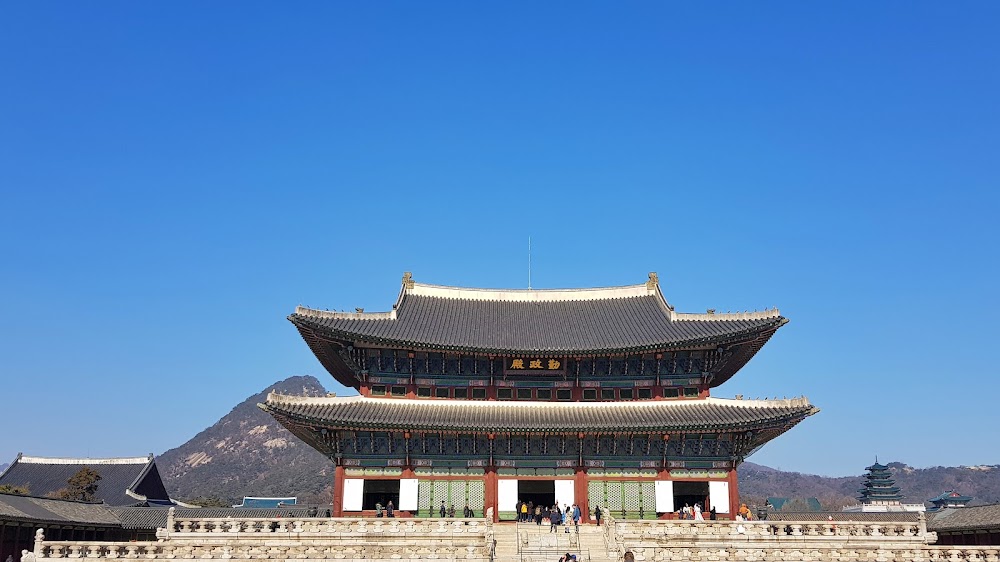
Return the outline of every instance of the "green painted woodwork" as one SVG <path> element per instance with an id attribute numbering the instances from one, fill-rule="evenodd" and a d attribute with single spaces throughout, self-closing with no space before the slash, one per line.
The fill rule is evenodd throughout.
<path id="1" fill-rule="evenodd" d="M 610 511 L 615 518 L 636 519 L 656 519 L 655 502 L 655 482 L 650 480 L 642 481 L 613 481 L 591 480 L 588 484 L 588 502 L 591 507 L 598 505 Z"/>
<path id="2" fill-rule="evenodd" d="M 440 517 L 440 505 L 443 500 L 446 507 L 454 505 L 456 517 L 461 517 L 466 504 L 475 511 L 477 516 L 482 517 L 484 504 L 484 482 L 480 480 L 418 480 L 418 506 L 417 517 Z"/>

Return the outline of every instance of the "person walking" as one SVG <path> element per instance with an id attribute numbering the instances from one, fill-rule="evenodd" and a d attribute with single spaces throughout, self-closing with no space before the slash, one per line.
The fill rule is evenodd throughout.
<path id="1" fill-rule="evenodd" d="M 595 519 L 595 524 L 599 526 L 601 525 L 601 509 L 599 505 L 595 505 L 594 511 Z"/>
<path id="2" fill-rule="evenodd" d="M 394 512 L 395 508 L 392 500 L 390 499 L 387 504 L 386 507 L 386 511 L 387 517 L 392 518 L 394 518 Z"/>
<path id="3" fill-rule="evenodd" d="M 572 513 L 573 523 L 575 528 L 578 533 L 579 531 L 579 524 L 582 514 L 579 505 L 575 504 L 572 507 Z"/>
<path id="4" fill-rule="evenodd" d="M 444 500 L 442 500 L 441 503 L 439 510 L 440 517 L 444 518 L 446 515 L 446 508 Z"/>
<path id="5" fill-rule="evenodd" d="M 550 533 L 556 533 L 561 521 L 561 515 L 558 506 L 554 506 L 550 513 Z"/>
<path id="6" fill-rule="evenodd" d="M 520 507 L 519 521 L 524 522 L 527 520 L 528 507 L 527 503 L 522 503 Z"/>

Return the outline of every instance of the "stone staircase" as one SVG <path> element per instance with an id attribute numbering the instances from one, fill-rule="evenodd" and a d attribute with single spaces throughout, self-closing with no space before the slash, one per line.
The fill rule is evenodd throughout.
<path id="1" fill-rule="evenodd" d="M 532 523 L 501 523 L 494 526 L 494 536 L 497 542 L 495 552 L 495 562 L 556 562 L 567 552 L 577 555 L 579 562 L 618 562 L 616 553 L 608 553 L 602 528 L 592 525 L 581 525 L 578 532 L 573 527 L 569 527 L 569 532 L 563 527 L 553 534 L 547 524 L 539 526 Z"/>

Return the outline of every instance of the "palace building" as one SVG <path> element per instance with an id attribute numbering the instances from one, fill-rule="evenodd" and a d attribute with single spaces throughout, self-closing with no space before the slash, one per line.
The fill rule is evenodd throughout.
<path id="1" fill-rule="evenodd" d="M 272 393 L 260 407 L 335 463 L 333 516 L 372 514 L 376 504 L 392 500 L 399 516 L 437 516 L 443 504 L 461 514 L 466 505 L 481 517 L 491 508 L 496 520 L 513 519 L 518 499 L 543 505 L 576 503 L 589 515 L 597 505 L 625 518 L 669 518 L 686 504 L 716 509 L 722 518 L 734 516 L 738 505 L 736 466 L 760 447 L 817 411 L 805 398 L 774 400 L 719 399 L 710 392 L 736 374 L 787 320 L 776 310 L 748 313 L 679 313 L 665 300 L 654 272 L 644 284 L 610 288 L 547 290 L 502 290 L 448 287 L 417 283 L 406 273 L 395 305 L 390 312 L 333 312 L 300 307 L 289 317 L 322 365 L 339 383 L 358 390 L 359 396 L 297 397 Z"/>

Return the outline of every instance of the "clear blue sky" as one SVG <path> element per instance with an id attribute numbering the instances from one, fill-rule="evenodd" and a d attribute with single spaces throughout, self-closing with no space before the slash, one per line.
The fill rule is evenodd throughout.
<path id="1" fill-rule="evenodd" d="M 785 469 L 833 475 L 857 474 L 876 457 L 922 466 L 1000 462 L 994 434 L 1000 422 L 997 346 L 1000 155 L 1000 4 L 984 2 L 594 3 L 382 2 L 287 4 L 239 2 L 6 3 L 0 16 L 0 324 L 1 463 L 21 452 L 42 455 L 138 455 L 178 446 L 248 396 L 289 375 L 310 374 L 339 391 L 285 318 L 300 303 L 319 308 L 385 310 L 393 304 L 403 270 L 421 282 L 488 287 L 525 287 L 527 237 L 532 241 L 535 288 L 634 284 L 656 270 L 667 298 L 681 311 L 738 310 L 778 306 L 791 321 L 717 396 L 807 396 L 823 410 L 762 450 L 750 460 Z"/>

